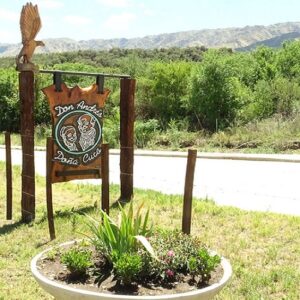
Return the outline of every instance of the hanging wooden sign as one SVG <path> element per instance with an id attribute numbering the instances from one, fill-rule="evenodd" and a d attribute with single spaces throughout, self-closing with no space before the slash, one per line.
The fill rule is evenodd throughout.
<path id="1" fill-rule="evenodd" d="M 88 88 L 81 88 L 77 86 L 73 88 L 68 88 L 63 82 L 59 92 L 56 85 L 52 85 L 43 89 L 44 94 L 48 97 L 52 118 L 53 153 L 52 162 L 51 178 L 52 183 L 59 182 L 63 182 L 76 179 L 101 178 L 101 151 L 103 110 L 105 102 L 110 92 L 107 88 L 100 94 L 97 83 Z"/>

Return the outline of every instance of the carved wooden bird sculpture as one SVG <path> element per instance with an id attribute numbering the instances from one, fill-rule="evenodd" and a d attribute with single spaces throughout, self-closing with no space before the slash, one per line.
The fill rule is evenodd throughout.
<path id="1" fill-rule="evenodd" d="M 22 37 L 22 41 L 23 47 L 17 57 L 17 64 L 22 63 L 31 63 L 31 58 L 33 54 L 36 47 L 39 46 L 44 46 L 44 43 L 41 41 L 35 41 L 34 39 L 39 31 L 41 27 L 41 20 L 39 14 L 37 5 L 32 5 L 32 3 L 28 3 L 22 8 L 20 20 L 20 25 Z"/>

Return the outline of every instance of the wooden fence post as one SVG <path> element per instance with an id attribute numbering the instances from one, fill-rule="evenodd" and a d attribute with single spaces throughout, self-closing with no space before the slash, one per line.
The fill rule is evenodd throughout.
<path id="1" fill-rule="evenodd" d="M 188 234 L 190 234 L 191 226 L 192 204 L 193 190 L 194 178 L 194 174 L 197 155 L 197 150 L 188 149 L 188 155 L 186 173 L 185 181 L 184 196 L 183 212 L 182 223 L 182 232 Z"/>
<path id="2" fill-rule="evenodd" d="M 133 79 L 124 78 L 120 80 L 121 87 L 120 96 L 120 145 L 121 149 L 120 154 L 120 173 L 121 194 L 120 199 L 126 201 L 130 201 L 133 196 L 133 175 L 134 153 L 134 120 L 135 116 L 134 107 L 134 101 L 136 81 L 137 80 Z"/>
<path id="3" fill-rule="evenodd" d="M 101 197 L 101 206 L 102 210 L 109 214 L 109 145 L 107 144 L 102 144 L 101 163 L 101 176 L 102 180 Z"/>
<path id="4" fill-rule="evenodd" d="M 6 219 L 11 221 L 12 217 L 12 171 L 11 152 L 11 136 L 9 132 L 5 132 L 5 138 L 6 158 L 6 198 Z"/>
<path id="5" fill-rule="evenodd" d="M 21 71 L 19 74 L 19 87 L 21 118 L 21 132 L 22 154 L 23 155 L 22 162 L 22 193 L 21 204 L 22 222 L 31 222 L 35 217 L 35 179 L 34 156 L 34 71 Z"/>
<path id="6" fill-rule="evenodd" d="M 52 189 L 52 167 L 53 147 L 53 139 L 50 137 L 47 138 L 46 155 L 46 197 L 48 225 L 49 229 L 50 237 L 51 240 L 55 239 L 55 235 L 54 218 L 53 210 Z"/>

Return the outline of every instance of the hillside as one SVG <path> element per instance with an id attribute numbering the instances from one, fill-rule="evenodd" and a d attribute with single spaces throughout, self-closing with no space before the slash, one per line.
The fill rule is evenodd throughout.
<path id="1" fill-rule="evenodd" d="M 100 39 L 84 40 L 78 41 L 66 38 L 52 39 L 48 39 L 44 40 L 46 46 L 37 50 L 37 53 L 44 53 L 61 52 L 81 50 L 107 50 L 113 48 L 133 49 L 138 48 L 148 49 L 159 48 L 203 46 L 210 48 L 214 48 L 225 47 L 243 51 L 255 48 L 258 45 L 267 45 L 273 47 L 279 47 L 284 40 L 293 40 L 300 37 L 300 22 L 289 22 L 287 23 L 282 23 L 265 26 L 248 26 L 241 28 L 209 29 L 197 30 L 162 34 L 129 39 L 124 38 L 118 39 Z M 21 48 L 20 44 L 0 44 L 0 56 L 16 56 Z"/>
<path id="2" fill-rule="evenodd" d="M 283 42 L 291 40 L 299 40 L 300 38 L 300 32 L 290 32 L 292 33 L 288 33 L 273 37 L 273 38 L 261 41 L 256 42 L 245 47 L 243 47 L 235 49 L 235 50 L 240 51 L 250 51 L 254 49 L 259 46 L 263 46 L 262 45 L 274 48 L 277 48 L 281 46 Z"/>

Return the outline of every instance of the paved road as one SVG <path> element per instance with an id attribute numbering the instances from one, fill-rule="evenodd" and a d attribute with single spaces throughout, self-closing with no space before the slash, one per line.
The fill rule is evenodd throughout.
<path id="1" fill-rule="evenodd" d="M 205 157 L 216 158 L 216 155 L 201 155 L 203 157 L 197 158 L 194 185 L 194 196 L 199 197 L 207 197 L 222 205 L 230 205 L 250 210 L 269 211 L 295 215 L 300 215 L 300 187 L 299 183 L 300 173 L 300 161 L 299 156 L 264 156 L 272 161 L 263 161 L 264 158 L 260 155 L 254 155 L 250 156 L 250 160 L 245 160 L 243 155 L 238 156 L 237 159 L 229 159 L 228 155 L 219 155 L 220 159 L 210 159 Z M 155 153 L 154 156 L 144 152 L 139 152 L 135 155 L 134 174 L 134 186 L 140 188 L 157 190 L 170 194 L 182 194 L 184 189 L 184 182 L 186 163 L 185 154 L 179 153 L 171 153 L 172 156 L 166 155 L 160 157 L 161 153 Z M 113 183 L 119 183 L 119 154 L 115 151 L 111 151 L 110 160 L 110 181 Z M 36 151 L 36 171 L 38 174 L 45 175 L 45 151 Z M 13 150 L 12 154 L 13 160 L 13 164 L 21 164 L 21 150 Z M 0 149 L 0 160 L 5 160 L 5 154 L 4 149 Z M 93 183 L 100 181 L 94 180 L 88 180 Z M 290 162 L 283 162 L 286 158 Z M 297 162 L 292 162 L 295 157 Z"/>

